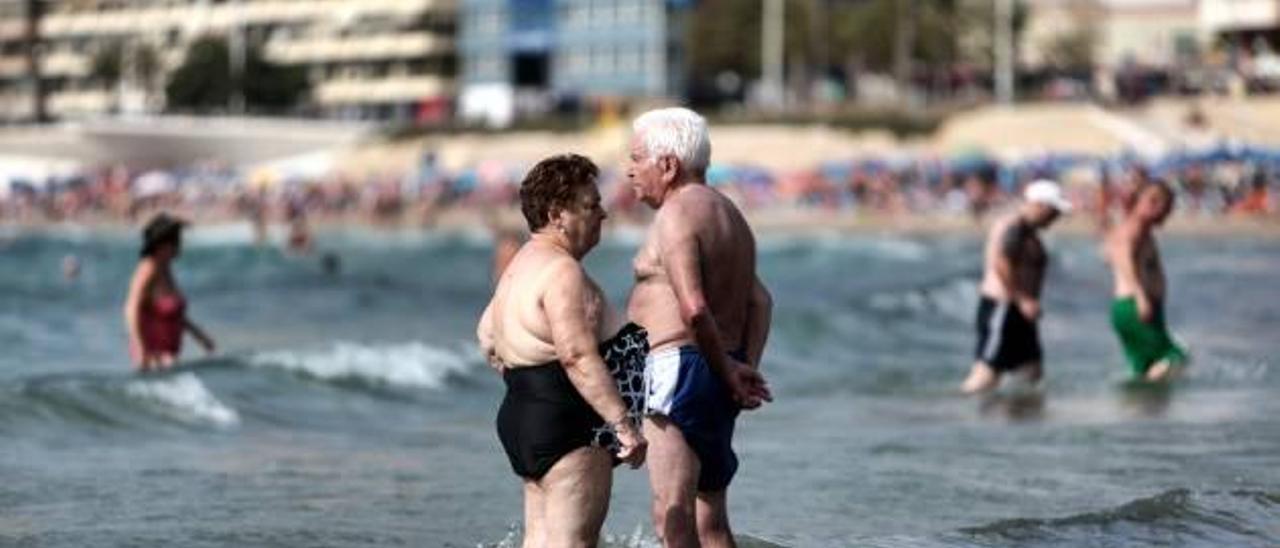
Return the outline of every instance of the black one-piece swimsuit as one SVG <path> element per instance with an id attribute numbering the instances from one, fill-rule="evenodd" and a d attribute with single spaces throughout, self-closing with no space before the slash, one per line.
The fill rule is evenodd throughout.
<path id="1" fill-rule="evenodd" d="M 558 361 L 535 366 L 507 368 L 503 376 L 507 391 L 497 416 L 498 435 L 515 473 L 522 477 L 535 480 L 542 478 L 559 459 L 580 447 L 592 445 L 616 449 L 617 441 L 611 429 L 581 396 Z M 638 420 L 643 412 L 644 389 L 643 372 L 648 349 L 647 332 L 637 324 L 628 324 L 613 337 L 600 344 L 599 351 L 617 384 L 632 418 Z"/>

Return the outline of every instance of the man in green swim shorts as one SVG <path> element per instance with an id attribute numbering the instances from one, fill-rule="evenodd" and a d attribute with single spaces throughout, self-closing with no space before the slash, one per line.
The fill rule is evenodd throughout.
<path id="1" fill-rule="evenodd" d="M 1188 361 L 1185 351 L 1174 342 L 1167 329 L 1164 314 L 1166 282 L 1154 232 L 1167 218 L 1173 207 L 1173 194 L 1169 187 L 1160 181 L 1145 185 L 1136 191 L 1135 202 L 1124 220 L 1107 235 L 1106 254 L 1113 271 L 1115 290 L 1111 308 L 1111 320 L 1129 363 L 1133 378 L 1154 381 L 1168 380 Z"/>

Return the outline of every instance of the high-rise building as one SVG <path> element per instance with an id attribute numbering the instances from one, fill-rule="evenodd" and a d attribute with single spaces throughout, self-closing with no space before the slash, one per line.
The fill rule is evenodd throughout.
<path id="1" fill-rule="evenodd" d="M 38 59 L 49 115 L 64 119 L 99 115 L 114 110 L 129 112 L 155 112 L 164 110 L 164 84 L 168 74 L 182 63 L 189 44 L 207 34 L 227 38 L 235 56 L 243 44 L 260 48 L 266 59 L 280 64 L 305 67 L 313 88 L 308 111 L 326 117 L 380 120 L 443 116 L 455 91 L 455 0 L 0 0 L 0 120 L 29 120 L 33 113 L 32 84 L 26 52 L 26 22 L 29 4 L 40 5 Z M 121 50 L 119 68 L 105 70 L 95 61 L 107 47 Z"/>
<path id="2" fill-rule="evenodd" d="M 1280 50 L 1280 0 L 1199 0 L 1199 12 L 1202 25 L 1217 37 L 1224 39 L 1238 46 L 1253 50 L 1267 48 L 1273 51 Z"/>
<path id="3" fill-rule="evenodd" d="M 679 95 L 683 88 L 682 4 L 668 0 L 462 0 L 460 46 L 463 63 L 460 96 L 461 115 L 503 126 L 518 115 L 544 112 L 558 102 L 599 98 L 646 98 Z"/>

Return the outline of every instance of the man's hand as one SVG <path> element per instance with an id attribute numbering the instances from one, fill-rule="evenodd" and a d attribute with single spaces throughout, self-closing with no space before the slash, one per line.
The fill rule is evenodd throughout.
<path id="1" fill-rule="evenodd" d="M 758 371 L 735 359 L 728 358 L 729 371 L 726 380 L 735 401 L 742 407 L 746 409 L 754 409 L 760 407 L 763 403 L 772 401 L 772 395 L 764 378 Z"/>
<path id="2" fill-rule="evenodd" d="M 637 469 L 644 463 L 647 452 L 647 441 L 639 430 L 633 424 L 630 418 L 625 418 L 615 425 L 615 434 L 621 446 L 616 457 L 633 469 Z"/>
<path id="3" fill-rule="evenodd" d="M 1020 312 L 1027 320 L 1032 321 L 1038 320 L 1041 314 L 1041 308 L 1038 300 L 1033 298 L 1023 298 L 1018 301 L 1018 307 Z"/>
<path id="4" fill-rule="evenodd" d="M 1149 324 L 1154 320 L 1154 311 L 1149 299 L 1141 296 L 1136 298 L 1137 310 L 1140 321 Z"/>

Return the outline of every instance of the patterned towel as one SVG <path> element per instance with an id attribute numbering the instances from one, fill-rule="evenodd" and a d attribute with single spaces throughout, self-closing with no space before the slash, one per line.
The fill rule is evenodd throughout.
<path id="1" fill-rule="evenodd" d="M 600 344 L 599 351 L 617 385 L 630 418 L 638 425 L 643 416 L 645 405 L 645 394 L 644 377 L 645 363 L 649 348 L 646 331 L 637 324 L 627 323 L 616 335 Z M 621 449 L 613 428 L 608 424 L 594 429 L 594 445 L 607 448 L 614 455 Z"/>

